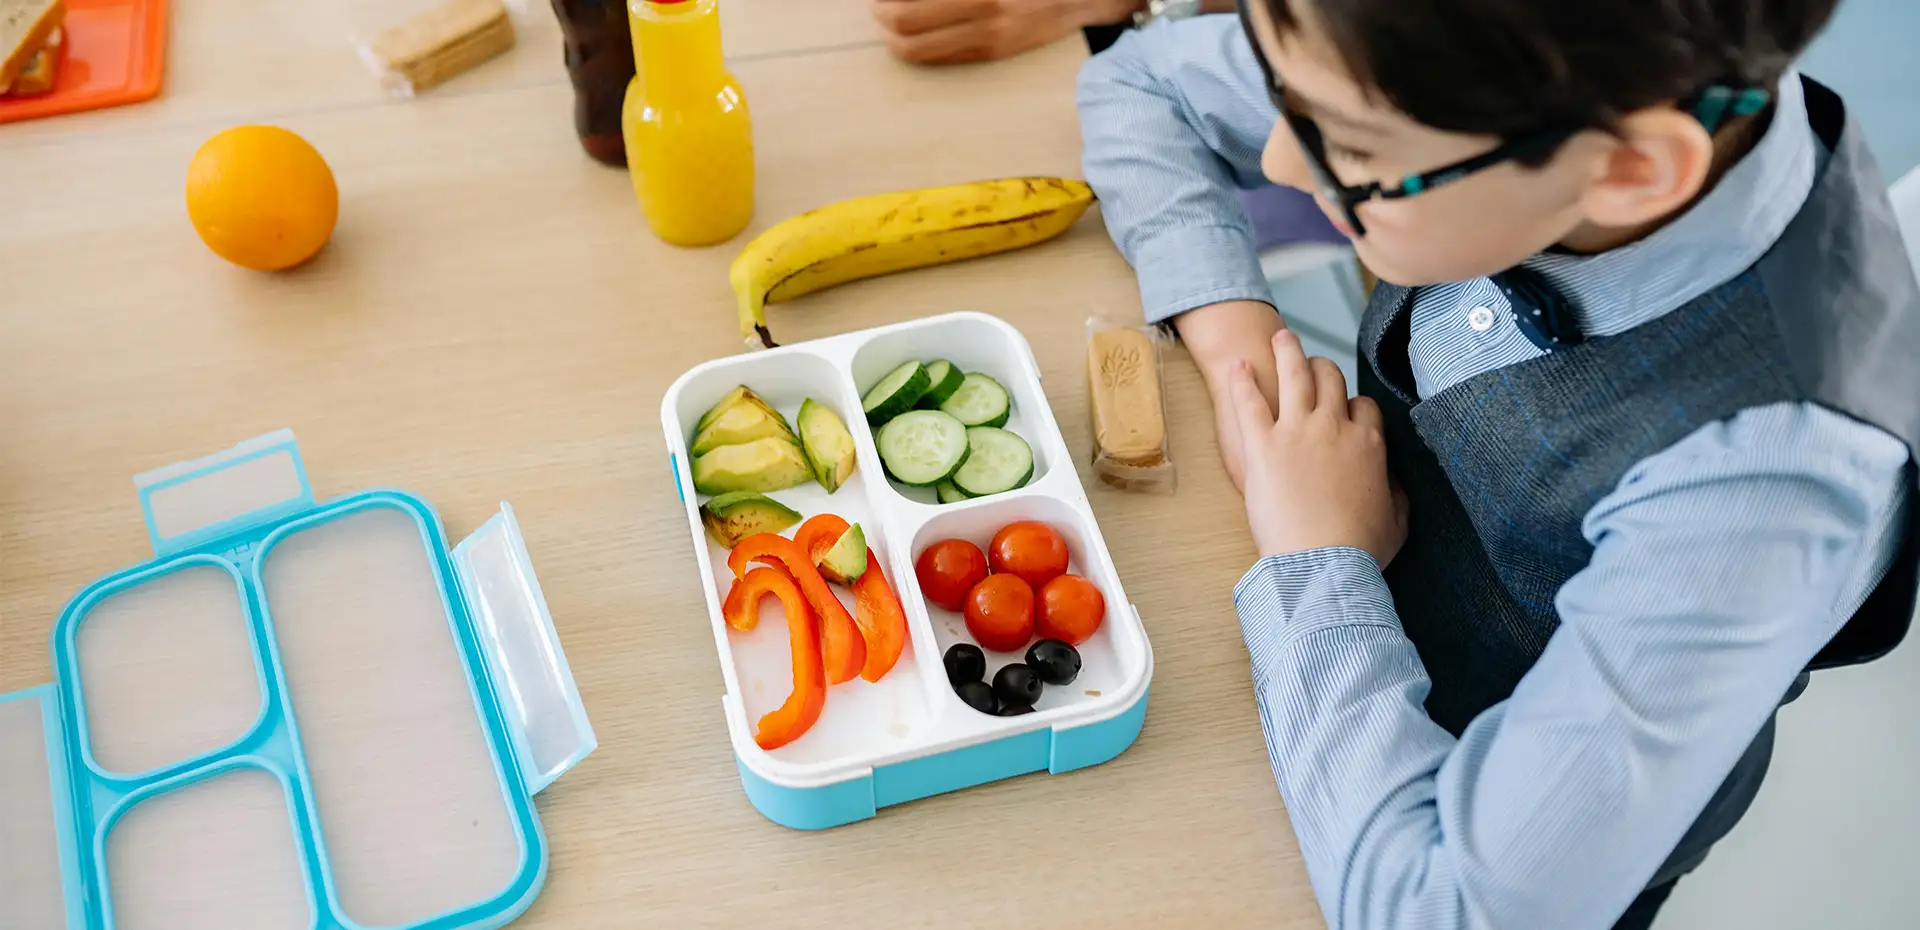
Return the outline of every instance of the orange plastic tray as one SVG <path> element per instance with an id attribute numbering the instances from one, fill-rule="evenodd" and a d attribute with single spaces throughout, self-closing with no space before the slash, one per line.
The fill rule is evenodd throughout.
<path id="1" fill-rule="evenodd" d="M 64 27 L 68 49 L 50 94 L 24 98 L 0 97 L 0 124 L 133 103 L 153 98 L 160 89 L 166 54 L 166 31 L 168 0 L 68 0 Z"/>

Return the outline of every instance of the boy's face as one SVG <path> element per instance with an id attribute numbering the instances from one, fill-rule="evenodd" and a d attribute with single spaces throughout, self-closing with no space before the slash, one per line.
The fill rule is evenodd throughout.
<path id="1" fill-rule="evenodd" d="M 1408 286 L 1465 280 L 1497 273 L 1557 243 L 1581 251 L 1600 251 L 1636 237 L 1632 230 L 1682 208 L 1700 189 L 1712 160 L 1712 140 L 1698 124 L 1672 108 L 1629 116 L 1620 136 L 1590 131 L 1572 136 L 1545 166 L 1530 169 L 1508 161 L 1409 198 L 1369 200 L 1357 207 L 1366 233 L 1356 238 L 1340 207 L 1319 194 L 1299 143 L 1285 119 L 1278 120 L 1264 150 L 1263 173 L 1274 182 L 1312 193 L 1332 222 L 1351 237 L 1360 259 L 1381 279 Z M 1287 108 L 1317 123 L 1325 142 L 1328 168 L 1343 185 L 1357 186 L 1376 181 L 1389 184 L 1495 150 L 1499 138 L 1444 132 L 1418 123 L 1357 83 L 1306 8 L 1301 28 L 1280 38 L 1263 2 L 1251 2 L 1248 11 L 1256 42 L 1284 91 Z"/>

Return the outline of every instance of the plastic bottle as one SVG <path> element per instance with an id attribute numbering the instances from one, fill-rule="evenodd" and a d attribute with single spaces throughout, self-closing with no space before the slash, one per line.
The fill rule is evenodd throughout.
<path id="1" fill-rule="evenodd" d="M 563 32 L 565 61 L 575 92 L 575 124 L 582 146 L 590 156 L 605 164 L 626 167 L 622 120 L 625 95 L 636 73 L 625 0 L 550 0 Z"/>
<path id="2" fill-rule="evenodd" d="M 638 70 L 626 93 L 623 120 L 627 158 L 636 194 L 651 230 L 663 240 L 684 247 L 723 243 L 745 229 L 753 213 L 754 167 L 751 120 L 744 94 L 723 61 L 717 0 L 629 0 L 629 19 Z"/>

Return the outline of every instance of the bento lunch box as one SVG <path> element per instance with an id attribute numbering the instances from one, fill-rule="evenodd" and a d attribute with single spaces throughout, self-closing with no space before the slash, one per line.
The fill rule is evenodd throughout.
<path id="1" fill-rule="evenodd" d="M 1140 615 L 1128 599 L 1052 411 L 1028 341 L 1008 323 L 983 313 L 960 312 L 712 361 L 685 372 L 664 395 L 662 417 L 674 478 L 685 509 L 725 684 L 722 707 L 744 790 L 752 804 L 773 822 L 797 829 L 823 829 L 873 817 L 881 808 L 1032 772 L 1064 773 L 1109 761 L 1132 745 L 1143 727 L 1154 663 Z M 802 738 L 769 752 L 752 738 L 759 717 L 782 704 L 793 686 L 786 620 L 768 603 L 757 628 L 747 634 L 728 628 L 720 607 L 734 579 L 724 551 L 704 532 L 687 453 L 693 426 L 712 405 L 743 384 L 793 421 L 804 399 L 827 405 L 845 421 L 856 443 L 857 465 L 852 477 L 832 496 L 815 482 L 768 495 L 807 517 L 830 512 L 859 525 L 906 611 L 911 643 L 893 671 L 874 684 L 858 679 L 829 688 L 823 716 Z M 1080 649 L 1084 670 L 1070 685 L 1047 688 L 1031 714 L 1003 718 L 983 714 L 961 702 L 947 682 L 941 654 L 955 642 L 971 642 L 962 617 L 926 601 L 913 571 L 917 555 L 935 541 L 962 537 L 984 548 L 998 528 L 1017 520 L 1043 520 L 1065 537 L 1072 571 L 1098 585 L 1108 607 L 1103 625 Z M 1025 439 L 1034 452 L 1034 476 L 1016 490 L 941 506 L 933 491 L 889 480 L 862 412 L 861 394 L 903 361 L 945 359 L 964 371 L 987 374 L 1009 390 L 1013 406 L 1006 428 Z M 1022 658 L 1018 654 L 988 652 L 988 673 Z"/>
<path id="2" fill-rule="evenodd" d="M 597 746 L 512 511 L 507 507 L 459 545 L 449 546 L 438 517 L 423 499 L 399 490 L 371 490 L 316 503 L 293 435 L 281 430 L 214 456 L 150 472 L 135 480 L 156 557 L 89 584 L 68 604 L 51 634 L 55 682 L 0 697 L 0 926 L 10 930 L 464 930 L 500 927 L 526 910 L 545 883 L 549 854 L 532 798 Z"/>

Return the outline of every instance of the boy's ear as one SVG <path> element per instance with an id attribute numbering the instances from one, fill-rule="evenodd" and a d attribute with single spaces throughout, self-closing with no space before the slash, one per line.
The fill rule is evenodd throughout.
<path id="1" fill-rule="evenodd" d="M 1609 227 L 1630 227 L 1656 221 L 1684 208 L 1699 194 L 1711 172 L 1715 151 L 1713 139 L 1695 118 L 1671 107 L 1656 107 L 1632 113 L 1620 122 L 1613 146 L 1601 156 L 1594 170 L 1594 179 L 1582 199 L 1585 212 L 1590 222 Z"/>

